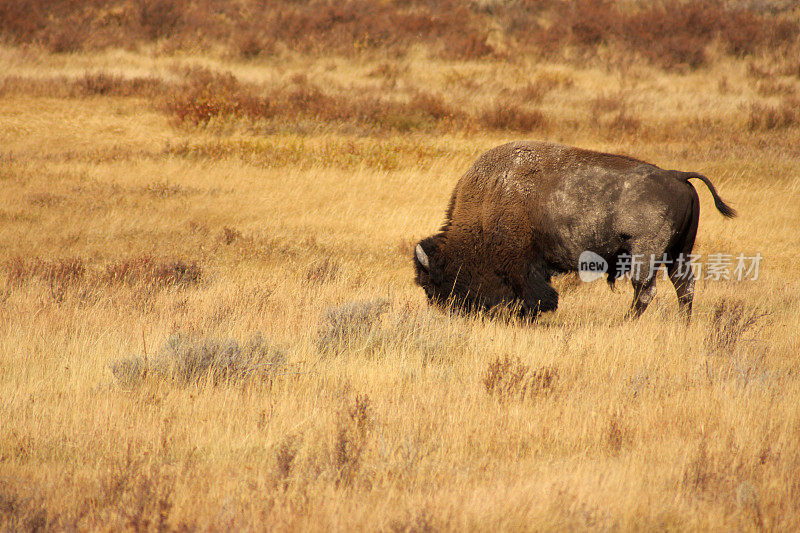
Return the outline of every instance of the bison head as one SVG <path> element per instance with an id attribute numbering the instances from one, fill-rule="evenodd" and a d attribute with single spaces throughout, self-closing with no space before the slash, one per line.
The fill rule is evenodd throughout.
<path id="1" fill-rule="evenodd" d="M 466 312 L 491 309 L 500 306 L 513 305 L 515 298 L 509 287 L 490 275 L 489 269 L 481 268 L 474 259 L 466 258 L 447 249 L 442 235 L 435 235 L 419 242 L 415 248 L 414 257 L 417 284 L 423 288 L 430 303 L 437 306 Z"/>

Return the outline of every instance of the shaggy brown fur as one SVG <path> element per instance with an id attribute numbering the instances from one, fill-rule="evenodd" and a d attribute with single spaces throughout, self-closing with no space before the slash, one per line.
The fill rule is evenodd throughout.
<path id="1" fill-rule="evenodd" d="M 440 232 L 419 242 L 415 252 L 416 280 L 433 304 L 452 305 L 465 310 L 489 309 L 499 306 L 517 306 L 527 316 L 556 309 L 559 296 L 550 284 L 551 274 L 578 270 L 578 258 L 585 249 L 598 254 L 609 263 L 608 280 L 610 285 L 627 270 L 617 267 L 620 256 L 633 255 L 642 261 L 641 268 L 630 271 L 635 294 L 629 315 L 640 316 L 655 293 L 654 277 L 660 260 L 665 260 L 686 319 L 690 318 L 694 283 L 691 270 L 681 259 L 692 252 L 699 218 L 699 199 L 688 179 L 701 179 L 712 192 L 717 209 L 728 218 L 736 213 L 721 200 L 711 182 L 700 174 L 666 170 L 630 157 L 597 152 L 543 142 L 514 142 L 491 149 L 478 159 L 457 183 Z"/>

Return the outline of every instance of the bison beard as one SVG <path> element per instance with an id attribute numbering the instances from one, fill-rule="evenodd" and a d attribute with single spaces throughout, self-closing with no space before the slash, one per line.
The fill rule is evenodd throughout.
<path id="1" fill-rule="evenodd" d="M 451 197 L 445 222 L 438 233 L 417 243 L 414 254 L 416 280 L 433 304 L 468 311 L 488 310 L 500 307 L 516 308 L 524 316 L 535 317 L 538 313 L 557 309 L 558 295 L 550 284 L 552 274 L 577 271 L 579 254 L 587 249 L 607 260 L 609 285 L 626 272 L 617 269 L 618 258 L 624 254 L 642 259 L 641 269 L 630 274 L 635 294 L 628 315 L 638 318 L 655 294 L 656 261 L 663 261 L 678 296 L 680 309 L 687 322 L 691 315 L 694 284 L 692 269 L 680 259 L 691 254 L 699 222 L 699 199 L 688 179 L 701 179 L 711 191 L 717 209 L 726 217 L 734 217 L 736 212 L 722 201 L 710 180 L 701 174 L 662 169 L 637 159 L 542 142 L 514 142 L 497 147 L 483 154 L 459 180 Z"/>

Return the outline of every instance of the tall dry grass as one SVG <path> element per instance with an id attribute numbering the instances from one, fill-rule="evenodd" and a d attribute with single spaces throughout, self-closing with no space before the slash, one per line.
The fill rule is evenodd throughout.
<path id="1" fill-rule="evenodd" d="M 710 48 L 697 70 L 665 69 L 599 44 L 595 59 L 492 58 L 476 61 L 411 51 L 405 56 L 286 54 L 279 62 L 259 55 L 232 61 L 227 54 L 99 50 L 66 55 L 15 46 L 0 52 L 0 318 L 0 529 L 374 529 L 403 531 L 485 529 L 797 529 L 800 492 L 798 382 L 800 283 L 797 279 L 800 131 L 791 103 L 800 85 L 790 60 L 766 54 L 737 58 Z M 700 281 L 694 323 L 684 329 L 670 285 L 662 280 L 658 297 L 639 322 L 622 321 L 632 291 L 557 278 L 561 308 L 530 325 L 507 318 L 450 316 L 429 308 L 412 279 L 413 244 L 439 227 L 453 183 L 483 149 L 525 136 L 636 155 L 663 166 L 706 173 L 741 215 L 724 221 L 703 189 L 697 253 L 763 254 L 758 281 Z M 202 120 L 177 120 L 177 107 L 204 80 L 213 85 L 206 95 L 233 107 Z M 403 120 L 373 114 L 379 100 Z"/>

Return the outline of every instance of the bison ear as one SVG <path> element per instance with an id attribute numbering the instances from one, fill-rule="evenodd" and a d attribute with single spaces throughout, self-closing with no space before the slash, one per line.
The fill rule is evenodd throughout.
<path id="1" fill-rule="evenodd" d="M 427 271 L 430 269 L 429 259 L 426 253 L 422 247 L 421 244 L 417 244 L 415 251 L 415 255 L 417 260 L 422 267 Z"/>

